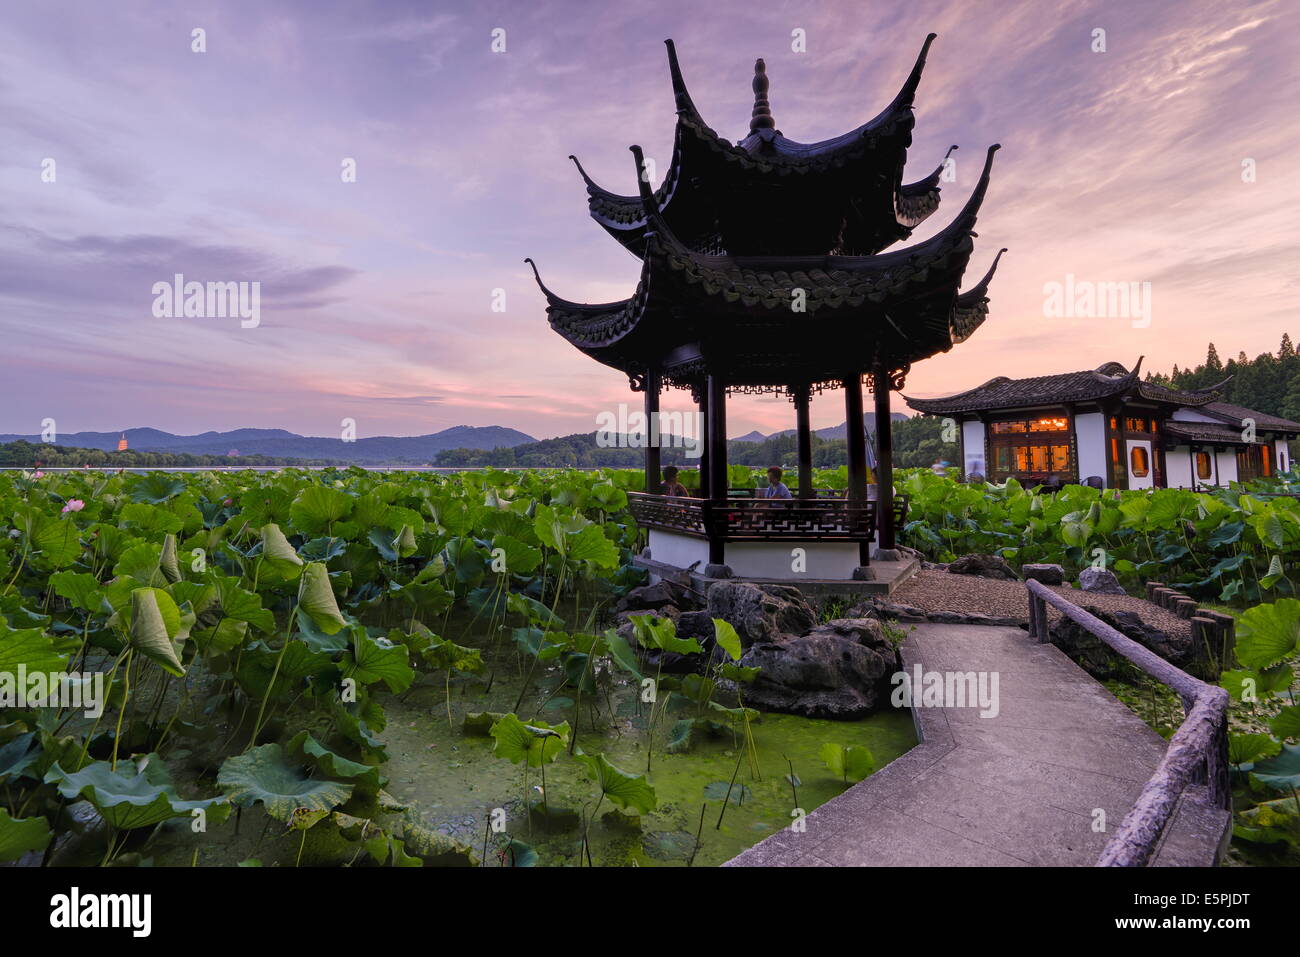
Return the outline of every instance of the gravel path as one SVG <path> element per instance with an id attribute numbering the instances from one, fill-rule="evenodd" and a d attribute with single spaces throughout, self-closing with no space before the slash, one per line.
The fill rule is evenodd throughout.
<path id="1" fill-rule="evenodd" d="M 928 612 L 974 612 L 996 617 L 1028 618 L 1027 591 L 1022 582 L 992 579 L 923 568 L 888 597 L 891 602 L 918 607 Z M 1190 633 L 1190 622 L 1140 597 L 1111 595 L 1084 592 L 1067 585 L 1050 587 L 1082 607 L 1107 611 L 1131 611 L 1139 615 L 1145 623 L 1168 633 L 1184 635 Z M 1055 620 L 1061 614 L 1049 604 L 1049 618 Z"/>

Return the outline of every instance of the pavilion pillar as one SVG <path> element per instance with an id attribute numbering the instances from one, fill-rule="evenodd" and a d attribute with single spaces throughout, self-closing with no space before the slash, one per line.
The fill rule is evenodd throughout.
<path id="1" fill-rule="evenodd" d="M 867 477 L 866 444 L 861 374 L 842 380 L 845 392 L 846 438 L 848 465 L 848 487 L 846 497 L 848 501 L 865 502 L 867 498 Z M 870 543 L 862 540 L 859 544 L 859 560 L 862 567 L 868 566 L 870 561 Z"/>
<path id="2" fill-rule="evenodd" d="M 810 404 L 811 390 L 808 385 L 795 387 L 793 394 L 796 413 L 797 441 L 797 464 L 799 476 L 798 497 L 802 499 L 814 498 L 812 475 L 812 452 L 810 418 Z"/>
<path id="3" fill-rule="evenodd" d="M 877 549 L 891 552 L 896 549 L 892 454 L 892 427 L 890 403 L 891 381 L 887 369 L 878 364 L 873 374 L 873 388 L 876 434 L 877 472 Z"/>
<path id="4" fill-rule="evenodd" d="M 843 379 L 842 384 L 845 391 L 846 432 L 848 466 L 848 485 L 847 496 L 849 500 L 863 501 L 867 500 L 867 472 L 863 398 L 861 376 Z"/>
<path id="5" fill-rule="evenodd" d="M 706 445 L 708 460 L 708 476 L 707 493 L 710 500 L 709 509 L 725 507 L 729 485 L 726 448 L 726 384 L 720 376 L 710 373 L 706 377 L 705 395 L 707 408 L 706 419 Z M 729 577 L 729 572 L 725 572 L 725 539 L 711 530 L 709 534 L 709 565 L 705 571 L 714 576 Z"/>
<path id="6" fill-rule="evenodd" d="M 660 408 L 661 377 L 657 369 L 652 369 L 647 372 L 644 384 L 644 408 L 646 419 L 646 444 L 644 452 L 645 487 L 647 493 L 659 493 L 662 486 L 661 467 L 661 449 L 657 426 Z"/>
<path id="7" fill-rule="evenodd" d="M 699 448 L 698 468 L 699 472 L 699 497 L 708 499 L 710 492 L 708 440 L 708 426 L 709 418 L 708 413 L 707 390 L 703 388 L 698 395 L 697 406 L 700 418 L 700 427 L 698 436 Z"/>
<path id="8" fill-rule="evenodd" d="M 708 489 L 709 497 L 716 500 L 724 500 L 727 496 L 728 484 L 726 445 L 726 386 L 718 375 L 708 374 L 706 385 L 707 416 L 706 420 L 708 463 Z"/>

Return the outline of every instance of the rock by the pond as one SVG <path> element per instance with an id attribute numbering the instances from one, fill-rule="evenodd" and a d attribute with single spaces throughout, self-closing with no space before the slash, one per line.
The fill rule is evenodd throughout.
<path id="1" fill-rule="evenodd" d="M 645 663 L 650 668 L 672 674 L 704 673 L 711 665 L 728 659 L 714 641 L 715 627 L 708 612 L 692 611 L 681 612 L 676 607 L 670 606 L 644 611 L 621 612 L 616 617 L 620 623 L 617 629 L 619 635 L 634 648 L 638 643 L 635 634 L 635 624 L 630 618 L 645 615 L 672 619 L 676 625 L 676 634 L 683 638 L 696 638 L 703 650 L 703 654 L 684 654 L 647 648 L 643 653 Z"/>
<path id="2" fill-rule="evenodd" d="M 1122 677 L 1136 673 L 1136 669 L 1092 634 L 1063 615 L 1052 624 L 1050 635 L 1053 643 L 1094 677 L 1100 680 Z M 1185 670 L 1194 665 L 1194 648 L 1191 633 L 1170 633 L 1146 623 L 1133 611 L 1103 609 L 1089 606 L 1081 598 L 1079 603 L 1095 616 L 1176 666 Z"/>
<path id="3" fill-rule="evenodd" d="M 712 618 L 707 611 L 688 611 L 682 612 L 677 621 L 677 634 L 682 637 L 693 637 L 699 639 L 714 638 L 715 628 Z"/>
<path id="4" fill-rule="evenodd" d="M 1022 564 L 1021 569 L 1021 574 L 1024 580 L 1035 580 L 1046 585 L 1060 585 L 1064 583 L 1064 569 L 1060 564 L 1040 563 L 1032 564 Z"/>
<path id="5" fill-rule="evenodd" d="M 871 618 L 839 619 L 814 627 L 805 634 L 756 643 L 740 659 L 743 666 L 761 668 L 756 680 L 745 690 L 745 703 L 761 709 L 817 718 L 849 720 L 859 718 L 889 703 L 889 678 L 899 667 L 898 651 L 884 635 L 880 622 Z"/>
<path id="6" fill-rule="evenodd" d="M 785 635 L 802 635 L 816 624 L 817 616 L 798 588 L 781 585 L 756 585 L 752 583 L 721 581 L 709 587 L 707 612 L 710 617 L 724 619 L 732 625 L 746 647 L 757 642 L 774 641 Z"/>
<path id="7" fill-rule="evenodd" d="M 1080 572 L 1078 582 L 1081 590 L 1094 593 L 1116 595 L 1126 595 L 1127 593 L 1112 572 L 1106 569 L 1098 569 L 1089 567 Z"/>
<path id="8" fill-rule="evenodd" d="M 639 612 L 655 610 L 669 604 L 678 608 L 691 606 L 689 594 L 685 589 L 666 580 L 661 580 L 653 584 L 638 587 L 629 591 L 615 606 L 615 612 Z"/>
<path id="9" fill-rule="evenodd" d="M 958 558 L 947 566 L 947 572 L 955 574 L 962 574 L 994 579 L 1018 580 L 1018 576 L 1005 560 L 999 556 L 983 554 L 969 554 Z"/>

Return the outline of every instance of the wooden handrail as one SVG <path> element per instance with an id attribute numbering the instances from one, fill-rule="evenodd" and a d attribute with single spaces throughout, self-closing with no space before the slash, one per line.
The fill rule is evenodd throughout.
<path id="1" fill-rule="evenodd" d="M 1176 692 L 1182 700 L 1186 718 L 1172 738 L 1161 762 L 1098 859 L 1097 866 L 1147 866 L 1184 790 L 1191 784 L 1205 784 L 1215 805 L 1232 813 L 1228 773 L 1227 714 L 1229 694 L 1222 688 L 1208 684 L 1186 673 L 1040 582 L 1028 579 L 1030 636 L 1040 643 L 1050 642 L 1047 603 L 1138 667 Z"/>

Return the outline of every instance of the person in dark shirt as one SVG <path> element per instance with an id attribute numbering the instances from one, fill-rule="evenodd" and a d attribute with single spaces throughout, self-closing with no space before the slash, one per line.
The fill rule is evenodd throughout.
<path id="1" fill-rule="evenodd" d="M 690 492 L 678 480 L 679 469 L 674 466 L 669 466 L 665 468 L 663 473 L 664 481 L 661 486 L 660 494 L 671 496 L 688 497 Z"/>

